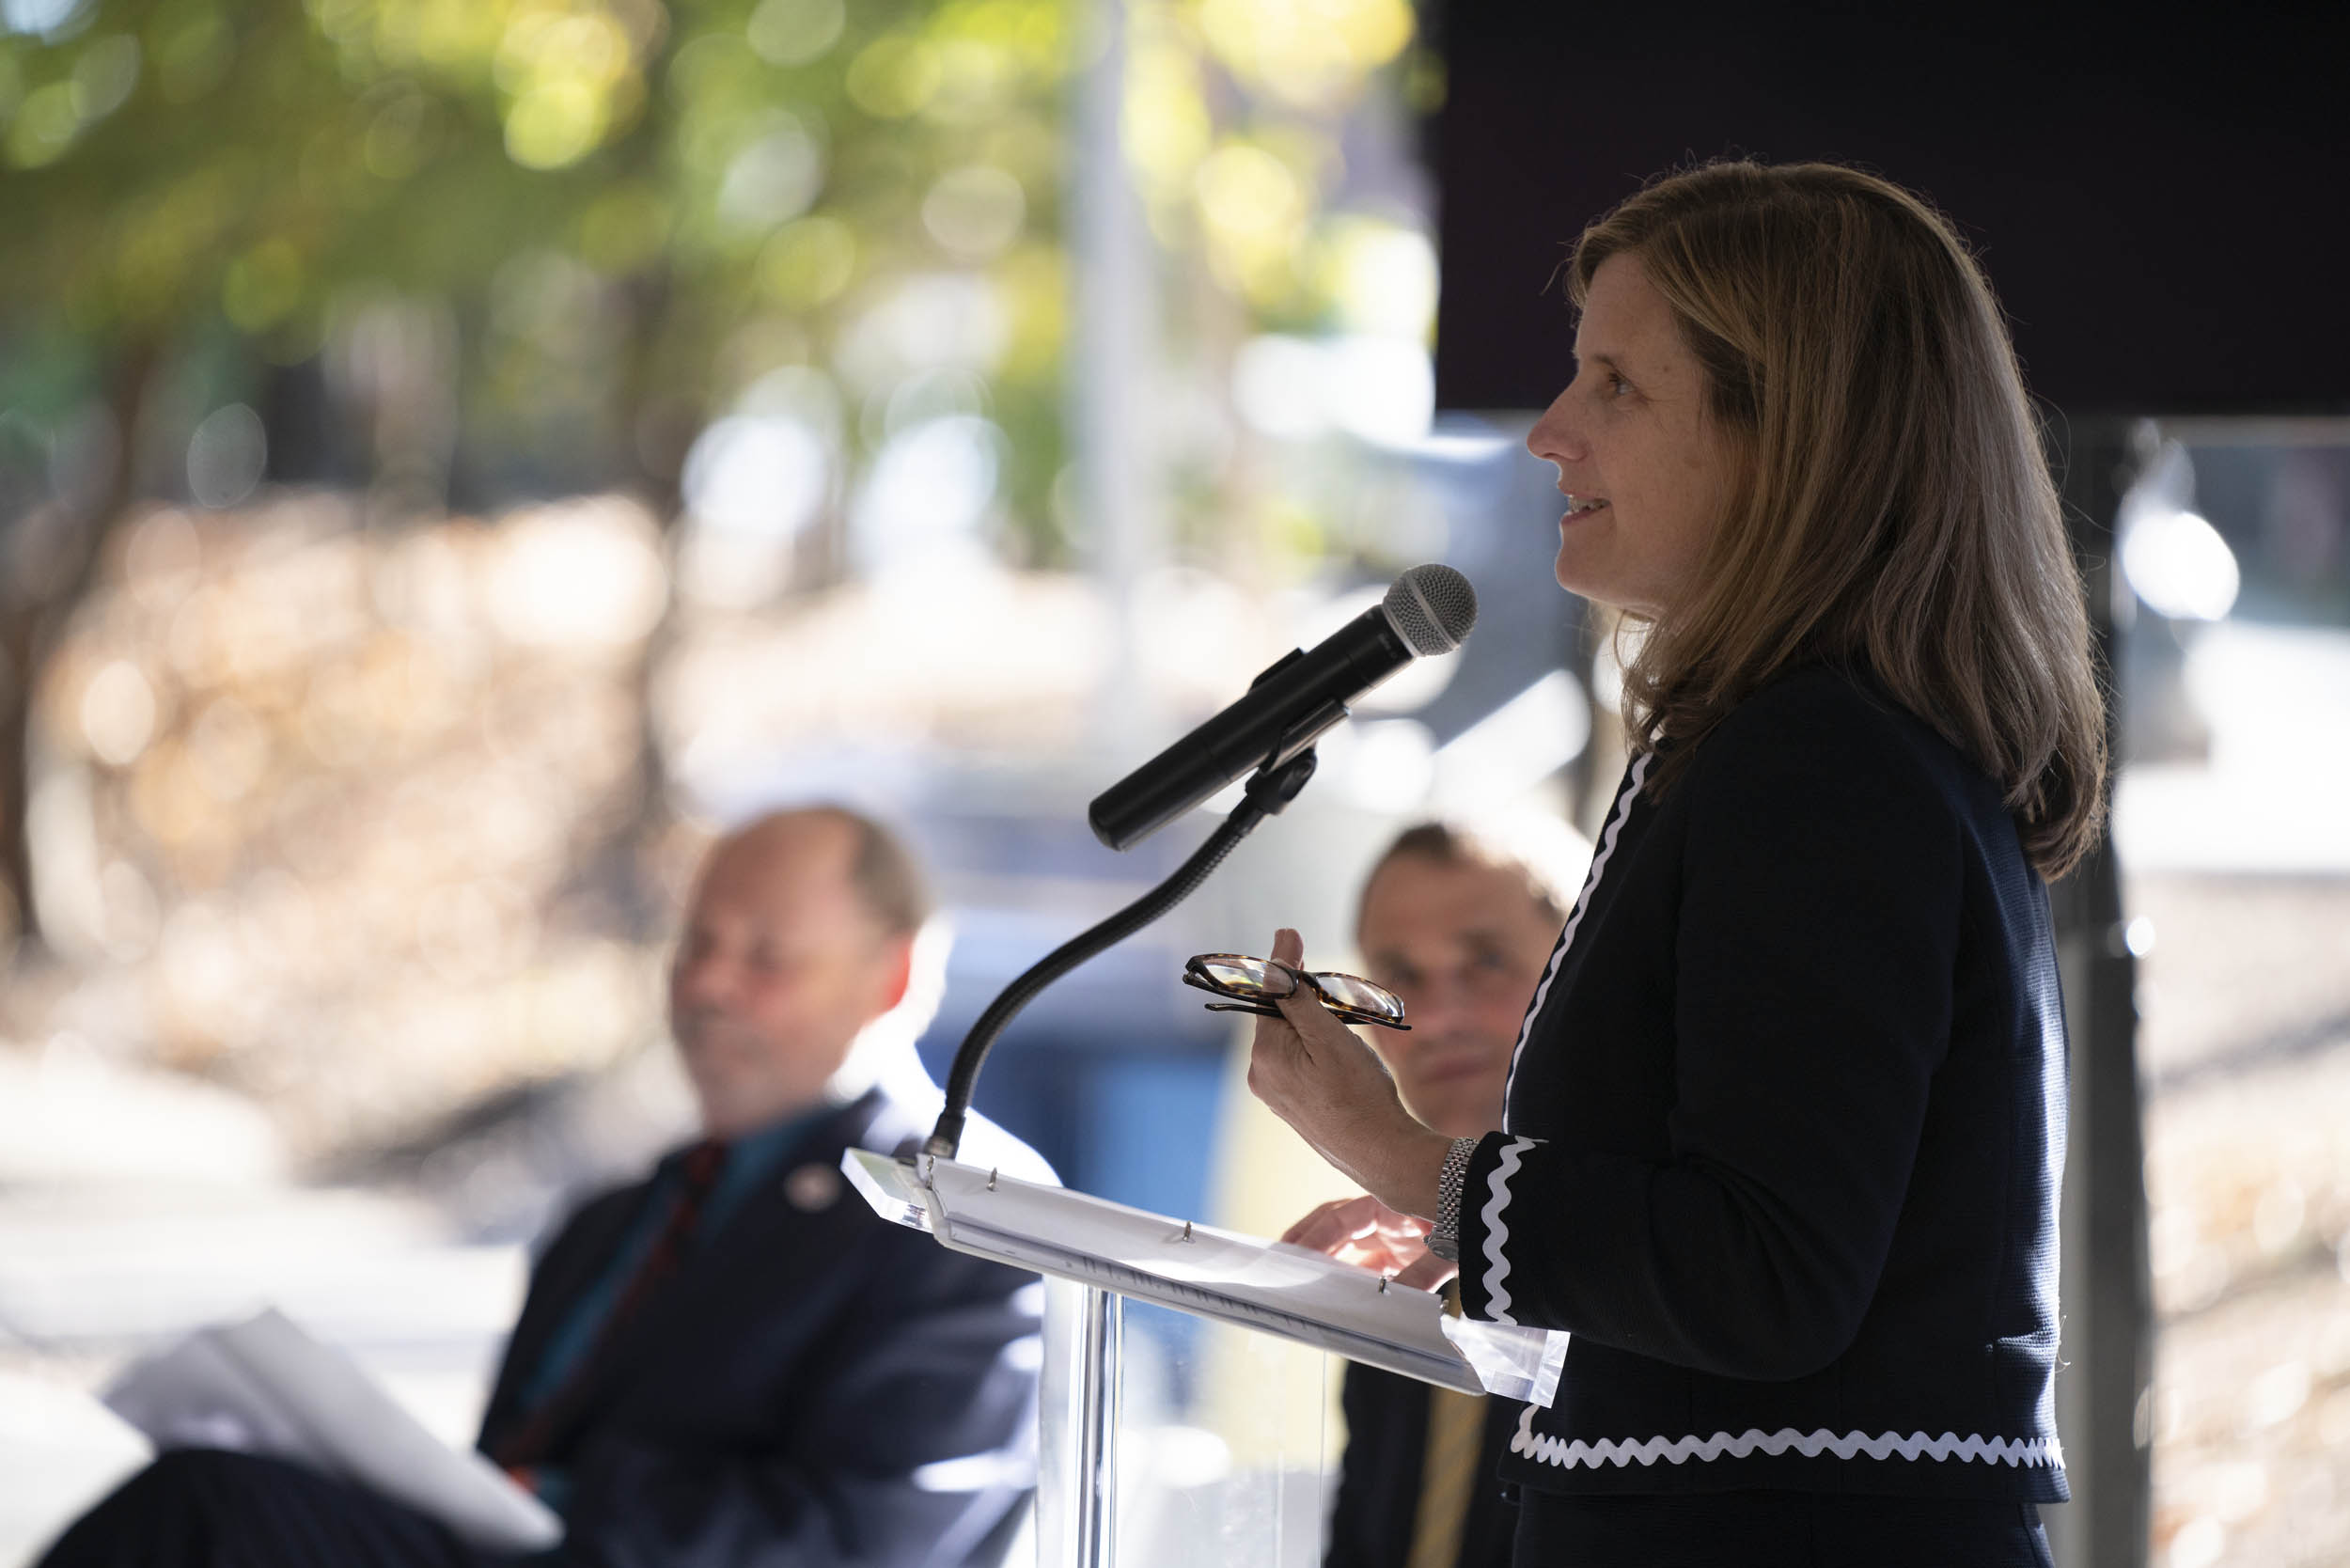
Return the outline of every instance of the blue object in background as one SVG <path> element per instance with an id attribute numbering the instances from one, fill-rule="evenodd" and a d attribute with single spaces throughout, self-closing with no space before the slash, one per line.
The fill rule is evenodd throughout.
<path id="1" fill-rule="evenodd" d="M 1192 1217 L 1202 1214 L 1223 1066 L 1217 1056 L 1189 1053 L 1144 1058 L 1105 1057 L 1083 1085 L 1077 1162 L 1098 1184 L 1086 1189 L 1122 1203 L 1176 1216 Z"/>

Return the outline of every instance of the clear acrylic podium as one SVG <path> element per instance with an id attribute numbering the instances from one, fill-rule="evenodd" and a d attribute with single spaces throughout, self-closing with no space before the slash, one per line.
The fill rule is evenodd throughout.
<path id="1" fill-rule="evenodd" d="M 1050 1291 L 1042 1385 L 1036 1533 L 1039 1565 L 1104 1568 L 1120 1560 L 1121 1395 L 1126 1374 L 1126 1300 L 1347 1357 L 1433 1384 L 1547 1405 L 1556 1389 L 1566 1336 L 1448 1315 L 1440 1299 L 1297 1247 L 1153 1214 L 950 1160 L 919 1155 L 901 1159 L 852 1150 L 842 1163 L 851 1183 L 885 1218 L 928 1231 L 944 1246 L 1046 1275 Z M 1269 1529 L 1282 1532 L 1282 1502 L 1276 1498 Z M 1267 1401 L 1295 1397 L 1290 1390 L 1268 1387 Z"/>

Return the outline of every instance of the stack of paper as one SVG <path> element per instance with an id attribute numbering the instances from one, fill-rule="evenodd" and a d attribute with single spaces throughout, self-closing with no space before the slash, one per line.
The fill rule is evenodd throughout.
<path id="1" fill-rule="evenodd" d="M 128 1369 L 102 1396 L 108 1406 L 162 1448 L 212 1447 L 262 1453 L 296 1462 L 397 1500 L 442 1522 L 464 1541 L 483 1549 L 518 1552 L 552 1547 L 564 1534 L 560 1518 L 476 1451 L 452 1450 L 423 1428 L 346 1356 L 312 1339 L 273 1308 L 245 1322 L 208 1327 Z"/>

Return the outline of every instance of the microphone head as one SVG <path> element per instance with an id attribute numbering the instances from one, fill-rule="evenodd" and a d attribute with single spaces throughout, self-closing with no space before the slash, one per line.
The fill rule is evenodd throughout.
<path id="1" fill-rule="evenodd" d="M 1448 653 L 1460 646 L 1475 623 L 1477 613 L 1476 590 L 1463 573 L 1444 564 L 1424 564 L 1408 570 L 1396 579 L 1382 602 L 1388 622 L 1418 658 Z"/>

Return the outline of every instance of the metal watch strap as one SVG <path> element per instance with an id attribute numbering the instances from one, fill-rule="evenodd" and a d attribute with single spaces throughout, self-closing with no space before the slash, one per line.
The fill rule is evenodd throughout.
<path id="1" fill-rule="evenodd" d="M 1476 1137 L 1452 1140 L 1438 1173 L 1439 1200 L 1434 1226 L 1424 1240 L 1429 1251 L 1447 1262 L 1459 1262 L 1461 1204 L 1468 1170 L 1481 1139 Z"/>

